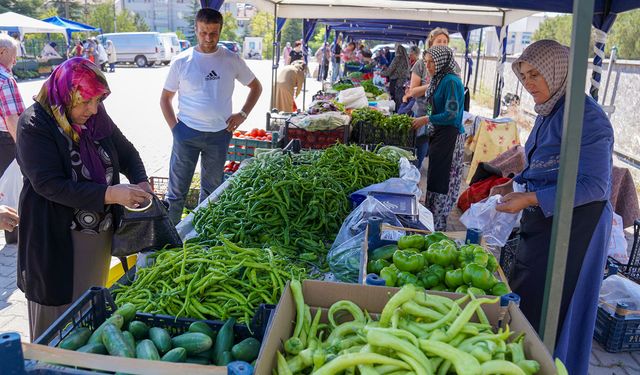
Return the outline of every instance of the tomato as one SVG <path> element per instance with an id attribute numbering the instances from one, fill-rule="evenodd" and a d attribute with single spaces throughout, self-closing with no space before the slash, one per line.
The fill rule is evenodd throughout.
<path id="1" fill-rule="evenodd" d="M 237 137 L 241 135 L 242 133 L 239 131 L 234 131 L 233 134 L 233 136 Z"/>
<path id="2" fill-rule="evenodd" d="M 254 128 L 250 131 L 249 135 L 253 137 L 257 136 L 259 133 L 259 129 L 255 128 Z"/>
<path id="3" fill-rule="evenodd" d="M 258 134 L 259 132 L 259 135 L 263 137 L 267 135 L 267 133 L 265 129 L 259 129 Z"/>

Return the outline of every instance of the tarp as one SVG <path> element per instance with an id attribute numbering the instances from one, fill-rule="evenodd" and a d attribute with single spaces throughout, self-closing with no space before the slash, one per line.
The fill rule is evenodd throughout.
<path id="1" fill-rule="evenodd" d="M 0 14 L 0 30 L 5 30 L 9 32 L 19 32 L 21 39 L 27 33 L 61 33 L 66 35 L 66 29 L 62 27 L 45 22 L 13 12 L 8 12 Z"/>
<path id="2" fill-rule="evenodd" d="M 74 32 L 90 32 L 95 31 L 100 33 L 101 29 L 63 18 L 61 17 L 56 16 L 48 18 L 41 20 L 44 22 L 59 26 L 65 28 L 67 36 L 67 39 L 71 40 L 71 34 Z"/>

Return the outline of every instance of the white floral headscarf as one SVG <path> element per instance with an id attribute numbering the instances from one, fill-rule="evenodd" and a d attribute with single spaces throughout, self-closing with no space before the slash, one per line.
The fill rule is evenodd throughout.
<path id="1" fill-rule="evenodd" d="M 568 74 L 569 60 L 569 48 L 553 40 L 540 40 L 527 47 L 519 58 L 513 62 L 512 68 L 520 82 L 524 85 L 523 77 L 520 72 L 520 63 L 525 62 L 531 65 L 540 72 L 548 85 L 551 96 L 545 103 L 535 105 L 534 109 L 539 115 L 546 116 L 550 114 L 558 101 L 565 95 Z"/>

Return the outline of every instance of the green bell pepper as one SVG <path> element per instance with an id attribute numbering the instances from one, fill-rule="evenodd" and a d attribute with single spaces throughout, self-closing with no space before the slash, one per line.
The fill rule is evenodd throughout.
<path id="1" fill-rule="evenodd" d="M 430 264 L 437 264 L 446 267 L 452 264 L 458 257 L 458 252 L 454 242 L 448 240 L 442 240 L 442 241 L 432 244 L 427 251 L 427 256 Z"/>
<path id="2" fill-rule="evenodd" d="M 401 237 L 398 241 L 398 249 L 407 249 L 412 248 L 417 249 L 420 251 L 425 248 L 425 240 L 424 236 L 420 235 L 410 235 Z"/>
<path id="3" fill-rule="evenodd" d="M 438 276 L 438 278 L 441 283 L 444 282 L 446 271 L 441 265 L 436 264 L 432 264 L 426 269 L 430 272 Z"/>
<path id="4" fill-rule="evenodd" d="M 475 244 L 468 244 L 460 247 L 459 251 L 458 262 L 461 268 L 465 267 L 469 264 L 474 263 L 486 268 L 489 258 L 489 254 L 485 251 L 483 247 Z"/>
<path id="5" fill-rule="evenodd" d="M 397 250 L 393 256 L 393 263 L 400 271 L 409 272 L 417 272 L 421 270 L 425 267 L 425 260 L 423 256 L 419 253 L 409 250 Z"/>
<path id="6" fill-rule="evenodd" d="M 383 280 L 384 278 L 386 286 L 392 286 L 390 287 L 396 286 L 397 280 L 397 275 L 399 271 L 395 265 L 391 264 L 392 265 L 382 268 L 379 275 Z"/>
<path id="7" fill-rule="evenodd" d="M 463 279 L 463 273 L 462 269 L 454 269 L 456 270 L 451 270 L 446 272 L 445 277 L 445 283 L 449 288 L 454 290 L 458 287 L 464 284 Z"/>
<path id="8" fill-rule="evenodd" d="M 421 271 L 417 274 L 417 276 L 422 285 L 421 286 L 427 289 L 429 289 L 436 285 L 440 283 L 441 281 L 438 276 L 438 275 L 432 272 L 431 272 L 428 268 Z"/>
<path id="9" fill-rule="evenodd" d="M 426 236 L 424 236 L 425 242 L 425 249 L 427 249 L 433 244 L 439 242 L 443 240 L 451 240 L 444 233 L 440 232 L 433 232 L 433 233 Z"/>
<path id="10" fill-rule="evenodd" d="M 368 264 L 367 269 L 368 273 L 372 273 L 379 274 L 382 269 L 389 266 L 390 264 L 387 260 L 383 259 L 376 259 L 378 260 L 373 260 L 368 262 Z"/>
<path id="11" fill-rule="evenodd" d="M 501 296 L 509 293 L 509 290 L 507 286 L 504 282 L 497 282 L 492 288 L 490 292 L 491 295 L 497 296 Z"/>
<path id="12" fill-rule="evenodd" d="M 464 268 L 463 275 L 463 279 L 464 283 L 469 284 L 475 287 L 485 290 L 490 290 L 497 282 L 497 280 L 490 271 L 483 267 L 475 263 L 471 263 Z"/>
<path id="13" fill-rule="evenodd" d="M 409 272 L 402 271 L 397 273 L 397 286 L 403 286 L 409 284 L 416 285 L 418 281 L 418 280 L 417 276 Z"/>
<path id="14" fill-rule="evenodd" d="M 486 267 L 489 271 L 493 273 L 498 269 L 498 265 L 499 265 L 497 260 L 493 254 L 488 254 L 488 261 Z"/>
<path id="15" fill-rule="evenodd" d="M 472 286 L 468 288 L 468 292 L 469 292 L 476 296 L 480 296 L 487 295 L 487 292 L 479 288 Z"/>

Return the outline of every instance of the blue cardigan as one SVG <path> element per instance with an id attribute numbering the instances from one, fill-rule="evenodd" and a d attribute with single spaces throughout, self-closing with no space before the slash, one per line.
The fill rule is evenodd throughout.
<path id="1" fill-rule="evenodd" d="M 448 74 L 442 79 L 433 96 L 433 104 L 432 113 L 429 117 L 430 122 L 435 126 L 453 126 L 458 128 L 461 135 L 465 132 L 462 122 L 464 109 L 464 88 L 461 80 L 456 74 Z"/>

